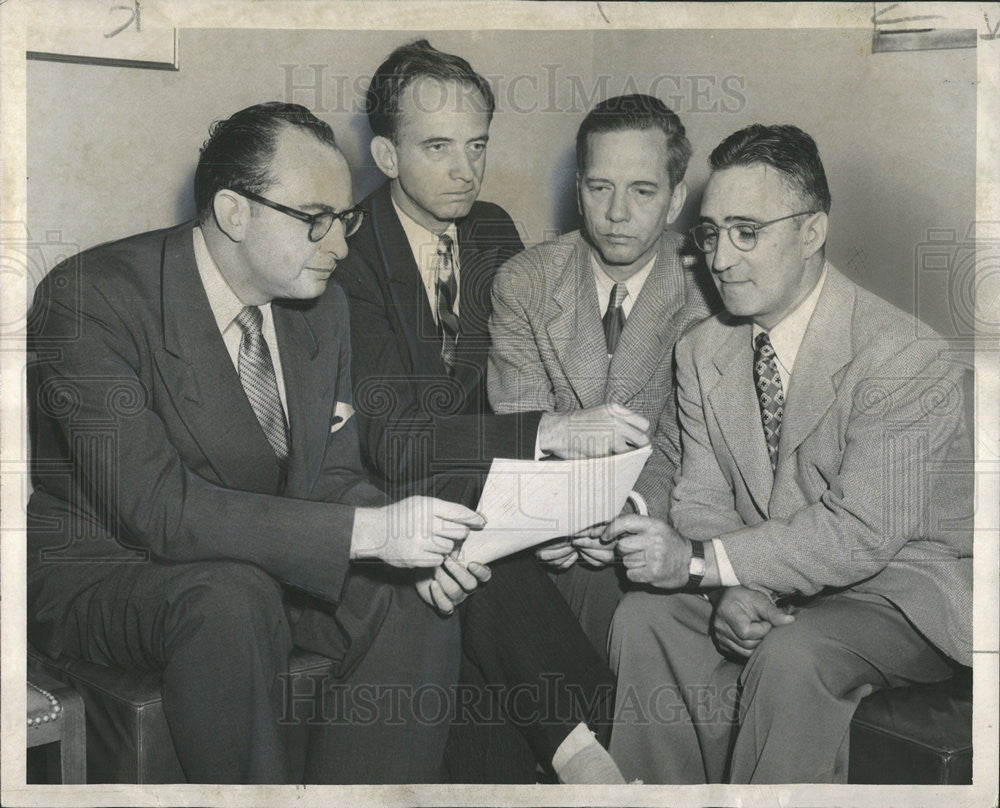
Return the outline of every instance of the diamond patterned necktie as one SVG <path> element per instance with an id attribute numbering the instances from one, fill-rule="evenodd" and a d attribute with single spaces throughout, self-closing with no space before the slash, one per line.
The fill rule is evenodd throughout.
<path id="1" fill-rule="evenodd" d="M 767 333 L 762 331 L 755 339 L 754 372 L 754 379 L 772 472 L 776 469 L 778 447 L 785 397 L 776 359 L 776 355 Z"/>
<path id="2" fill-rule="evenodd" d="M 619 338 L 625 324 L 625 318 L 622 305 L 628 294 L 627 286 L 623 283 L 615 283 L 610 293 L 608 306 L 603 318 L 603 324 L 608 356 L 613 355 Z"/>
<path id="3" fill-rule="evenodd" d="M 243 332 L 238 353 L 238 374 L 252 408 L 263 431 L 279 460 L 284 461 L 288 456 L 288 429 L 280 399 L 274 368 L 268 347 L 262 333 L 263 316 L 258 306 L 245 306 L 234 320 Z"/>
<path id="4" fill-rule="evenodd" d="M 458 291 L 458 282 L 454 267 L 452 239 L 446 235 L 439 235 L 436 268 L 436 308 L 439 332 L 441 336 L 441 358 L 450 372 L 454 366 L 459 330 L 459 321 L 454 309 Z"/>

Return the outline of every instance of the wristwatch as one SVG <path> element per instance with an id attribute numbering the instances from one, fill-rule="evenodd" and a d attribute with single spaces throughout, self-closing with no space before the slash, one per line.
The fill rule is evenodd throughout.
<path id="1" fill-rule="evenodd" d="M 705 558 L 704 542 L 692 540 L 692 556 L 689 564 L 688 577 L 686 588 L 690 590 L 695 590 L 699 588 L 705 576 L 707 569 Z"/>

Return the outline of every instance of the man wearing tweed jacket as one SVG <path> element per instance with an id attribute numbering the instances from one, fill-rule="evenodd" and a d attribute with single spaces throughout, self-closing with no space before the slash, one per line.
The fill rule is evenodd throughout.
<path id="1" fill-rule="evenodd" d="M 577 135 L 578 195 L 585 229 L 537 246 L 509 260 L 494 280 L 488 384 L 491 405 L 499 413 L 539 410 L 567 412 L 616 403 L 646 418 L 653 433 L 653 452 L 626 508 L 665 517 L 679 453 L 672 361 L 674 342 L 692 325 L 710 313 L 693 271 L 684 269 L 679 252 L 682 236 L 665 228 L 679 215 L 687 195 L 683 179 L 691 152 L 680 118 L 657 99 L 646 94 L 614 97 L 598 104 L 583 121 Z M 570 541 L 558 541 L 540 548 L 537 556 L 551 566 L 557 583 L 596 646 L 604 652 L 611 617 L 622 593 L 615 570 L 605 565 L 613 559 L 613 548 L 589 536 Z"/>
<path id="2" fill-rule="evenodd" d="M 668 783 L 715 782 L 754 783 L 847 782 L 851 718 L 859 701 L 875 689 L 947 679 L 955 661 L 971 665 L 972 508 L 971 443 L 963 414 L 963 369 L 949 359 L 945 341 L 913 318 L 851 282 L 824 259 L 830 192 L 814 140 L 796 127 L 753 125 L 728 137 L 716 148 L 694 236 L 728 311 L 695 327 L 676 347 L 682 462 L 672 493 L 670 522 L 627 515 L 609 525 L 604 539 L 614 540 L 630 579 L 649 588 L 627 594 L 614 618 L 610 647 L 619 679 L 616 723 L 611 744 L 627 776 Z M 697 590 L 717 589 L 709 601 Z"/>

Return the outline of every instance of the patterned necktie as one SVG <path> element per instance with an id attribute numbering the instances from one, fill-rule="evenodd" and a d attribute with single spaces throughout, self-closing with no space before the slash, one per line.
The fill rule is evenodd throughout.
<path id="1" fill-rule="evenodd" d="M 776 469 L 778 447 L 785 397 L 776 359 L 776 355 L 767 333 L 762 331 L 755 339 L 754 380 L 761 412 L 761 416 L 772 472 Z"/>
<path id="2" fill-rule="evenodd" d="M 459 331 L 459 321 L 454 309 L 458 291 L 458 283 L 454 267 L 452 239 L 446 235 L 439 235 L 436 268 L 436 308 L 439 332 L 441 336 L 441 357 L 450 373 L 454 365 Z"/>
<path id="3" fill-rule="evenodd" d="M 623 283 L 615 283 L 609 296 L 609 303 L 603 318 L 603 324 L 608 356 L 613 355 L 619 338 L 625 324 L 625 317 L 622 305 L 628 294 L 627 286 Z"/>
<path id="4" fill-rule="evenodd" d="M 234 320 L 243 332 L 238 353 L 238 374 L 252 408 L 263 431 L 279 460 L 284 461 L 288 456 L 288 430 L 279 394 L 274 368 L 268 347 L 262 333 L 263 315 L 257 306 L 245 306 Z"/>

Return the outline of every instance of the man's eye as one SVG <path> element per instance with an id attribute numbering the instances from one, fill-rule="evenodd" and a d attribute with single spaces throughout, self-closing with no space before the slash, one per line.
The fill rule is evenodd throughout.
<path id="1" fill-rule="evenodd" d="M 649 198 L 654 197 L 656 193 L 654 190 L 646 188 L 635 189 L 635 194 L 642 198 Z"/>
<path id="2" fill-rule="evenodd" d="M 475 154 L 479 154 L 483 153 L 486 149 L 487 145 L 486 143 L 474 143 L 469 145 L 469 149 Z"/>
<path id="3" fill-rule="evenodd" d="M 433 152 L 438 153 L 442 152 L 446 148 L 446 144 L 442 143 L 432 143 L 427 146 L 427 150 Z"/>
<path id="4" fill-rule="evenodd" d="M 610 190 L 610 186 L 606 185 L 589 185 L 588 190 L 592 193 L 601 193 L 606 192 Z"/>
<path id="5" fill-rule="evenodd" d="M 735 225 L 733 229 L 734 234 L 741 243 L 753 243 L 756 238 L 756 229 L 749 225 Z"/>

